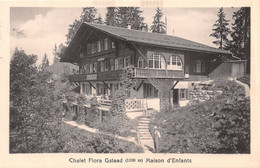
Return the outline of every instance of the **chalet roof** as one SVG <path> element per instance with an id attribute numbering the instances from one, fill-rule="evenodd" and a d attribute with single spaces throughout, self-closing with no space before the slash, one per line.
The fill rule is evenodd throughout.
<path id="1" fill-rule="evenodd" d="M 227 54 L 231 54 L 230 52 L 220 49 L 209 46 L 203 44 L 188 40 L 175 36 L 168 35 L 157 33 L 144 32 L 144 31 L 130 29 L 118 27 L 89 23 L 82 23 L 85 25 L 101 31 L 105 33 L 121 39 L 124 40 L 131 42 L 146 44 L 159 46 L 163 47 L 179 49 L 194 50 L 210 52 Z"/>

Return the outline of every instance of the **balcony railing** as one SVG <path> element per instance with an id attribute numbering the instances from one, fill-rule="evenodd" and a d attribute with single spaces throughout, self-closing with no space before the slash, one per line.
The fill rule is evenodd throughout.
<path id="1" fill-rule="evenodd" d="M 134 68 L 134 77 L 137 78 L 145 78 L 149 77 L 160 78 L 185 78 L 184 71 L 185 70 L 173 70 L 157 69 L 148 69 L 138 68 Z"/>
<path id="2" fill-rule="evenodd" d="M 148 69 L 138 68 L 134 68 L 134 73 L 133 77 L 136 78 L 146 78 L 150 77 L 155 78 L 185 78 L 184 71 L 185 70 L 167 70 L 167 71 L 164 69 Z M 71 75 L 70 74 L 69 79 L 71 82 L 75 82 L 94 81 L 105 81 L 120 80 L 120 75 L 122 72 L 122 70 L 119 70 L 115 71 L 111 71 L 95 73 L 87 74 L 77 74 Z"/>

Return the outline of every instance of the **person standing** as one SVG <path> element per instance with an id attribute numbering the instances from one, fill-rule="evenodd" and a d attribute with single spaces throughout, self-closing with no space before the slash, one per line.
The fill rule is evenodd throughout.
<path id="1" fill-rule="evenodd" d="M 156 154 L 159 150 L 159 142 L 161 138 L 160 132 L 158 130 L 157 126 L 154 126 L 154 146 L 155 152 Z"/>

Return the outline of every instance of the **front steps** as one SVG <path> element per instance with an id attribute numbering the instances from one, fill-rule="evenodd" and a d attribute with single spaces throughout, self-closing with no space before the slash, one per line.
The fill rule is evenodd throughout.
<path id="1" fill-rule="evenodd" d="M 149 130 L 150 118 L 149 116 L 145 116 L 141 118 L 138 125 L 137 130 L 137 135 L 139 144 L 141 145 L 144 150 L 145 153 L 152 153 L 154 150 L 154 144 L 153 137 L 151 135 Z"/>

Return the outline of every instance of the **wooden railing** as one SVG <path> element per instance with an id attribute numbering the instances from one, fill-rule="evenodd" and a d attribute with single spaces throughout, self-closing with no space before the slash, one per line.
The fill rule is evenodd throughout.
<path id="1" fill-rule="evenodd" d="M 134 68 L 134 77 L 137 78 L 145 78 L 149 77 L 156 78 L 183 78 L 185 77 L 184 72 L 184 70 L 173 70 L 157 69 L 148 69 L 138 68 Z"/>

